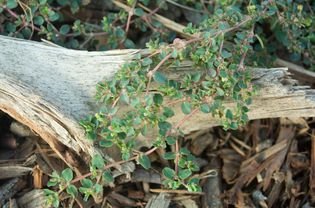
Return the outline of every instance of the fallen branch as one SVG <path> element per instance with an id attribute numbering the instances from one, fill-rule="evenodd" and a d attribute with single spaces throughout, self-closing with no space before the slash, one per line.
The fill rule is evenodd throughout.
<path id="1" fill-rule="evenodd" d="M 27 126 L 44 139 L 51 147 L 68 165 L 76 170 L 77 174 L 81 174 L 87 170 L 85 166 L 91 155 L 99 151 L 85 138 L 84 131 L 78 123 L 83 118 L 96 111 L 98 107 L 95 103 L 94 98 L 97 83 L 105 79 L 110 79 L 119 69 L 120 65 L 133 58 L 136 53 L 146 53 L 146 50 L 116 50 L 104 52 L 92 52 L 71 50 L 35 42 L 0 36 L 0 110 Z M 286 68 L 276 68 L 272 69 L 252 69 L 253 82 L 260 88 L 259 93 L 254 99 L 253 103 L 250 107 L 249 118 L 254 119 L 277 117 L 304 117 L 315 116 L 315 91 L 304 86 L 297 86 L 295 81 L 291 79 Z M 181 126 L 184 133 L 207 128 L 221 124 L 218 120 L 208 115 L 199 112 Z M 175 70 L 170 70 L 166 73 L 173 78 L 180 78 L 182 74 L 187 73 L 192 70 L 192 66 L 187 62 Z M 178 123 L 184 116 L 180 109 L 180 104 L 175 104 L 175 117 L 172 118 L 171 123 Z M 139 139 L 141 146 L 150 146 L 152 141 Z M 230 102 L 225 105 L 232 105 Z"/>

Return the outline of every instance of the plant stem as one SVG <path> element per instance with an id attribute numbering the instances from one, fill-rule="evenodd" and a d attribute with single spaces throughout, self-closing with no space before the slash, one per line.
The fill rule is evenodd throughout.
<path id="1" fill-rule="evenodd" d="M 174 163 L 175 163 L 175 171 L 177 175 L 178 172 L 178 163 L 180 155 L 179 154 L 179 144 L 178 139 L 176 139 L 175 146 L 175 155 L 176 155 Z M 186 121 L 198 111 L 198 108 L 195 108 L 190 114 L 186 115 L 183 119 L 179 121 L 177 125 L 176 124 L 175 129 L 177 129 Z"/>
<path id="2" fill-rule="evenodd" d="M 127 160 L 123 160 L 112 163 L 108 165 L 105 165 L 103 169 L 103 171 L 104 171 L 112 167 L 114 167 L 121 164 L 135 160 L 139 157 L 137 156 L 135 156 Z M 92 175 L 92 173 L 90 172 L 88 173 L 87 173 L 83 175 L 77 177 L 71 181 L 72 184 L 77 182 Z M 155 150 L 156 152 L 157 147 L 155 147 L 151 149 L 144 153 L 145 155 L 149 155 L 153 153 Z"/>
<path id="3" fill-rule="evenodd" d="M 148 76 L 149 78 L 146 90 L 146 95 L 148 95 L 149 90 L 152 78 L 154 74 L 171 56 L 171 53 L 169 54 L 162 59 L 155 67 L 154 69 L 148 72 Z"/>

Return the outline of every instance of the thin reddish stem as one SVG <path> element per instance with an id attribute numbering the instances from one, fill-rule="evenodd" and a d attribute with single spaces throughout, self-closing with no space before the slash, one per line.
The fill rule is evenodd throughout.
<path id="1" fill-rule="evenodd" d="M 139 157 L 137 156 L 135 156 L 127 160 L 124 160 L 112 163 L 108 165 L 104 166 L 103 170 L 106 170 L 112 167 L 114 167 L 121 164 L 131 161 L 135 160 Z M 77 177 L 71 181 L 72 184 L 77 182 L 92 175 L 92 173 L 90 172 L 88 173 L 87 173 L 83 175 Z M 149 155 L 153 153 L 155 150 L 156 152 L 157 147 L 155 147 L 151 149 L 144 153 L 145 155 Z"/>
<path id="2" fill-rule="evenodd" d="M 156 65 L 154 69 L 148 72 L 149 81 L 148 82 L 146 90 L 146 95 L 148 94 L 150 85 L 151 83 L 152 78 L 154 74 L 171 56 L 171 53 L 166 56 Z"/>
<path id="3" fill-rule="evenodd" d="M 176 140 L 175 145 L 175 162 L 174 160 L 175 166 L 175 171 L 177 175 L 178 172 L 178 162 L 180 158 L 178 157 L 180 157 L 179 152 L 179 144 L 178 140 Z M 190 114 L 186 115 L 183 119 L 179 121 L 175 127 L 175 129 L 177 129 L 186 121 L 198 111 L 198 108 L 197 108 L 193 110 Z"/>

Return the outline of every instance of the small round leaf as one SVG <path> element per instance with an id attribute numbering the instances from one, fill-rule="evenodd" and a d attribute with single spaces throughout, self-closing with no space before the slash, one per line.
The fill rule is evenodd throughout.
<path id="1" fill-rule="evenodd" d="M 92 159 L 92 166 L 98 168 L 98 169 L 102 169 L 104 167 L 105 163 L 103 157 L 100 155 L 94 155 L 94 157 Z"/>
<path id="2" fill-rule="evenodd" d="M 161 84 L 166 84 L 168 81 L 164 74 L 160 72 L 159 73 L 158 71 L 154 73 L 153 79 L 157 82 Z"/>
<path id="3" fill-rule="evenodd" d="M 173 152 L 166 152 L 163 156 L 164 159 L 169 160 L 174 160 L 176 158 L 176 154 Z"/>
<path id="4" fill-rule="evenodd" d="M 175 175 L 175 171 L 173 169 L 166 167 L 165 167 L 162 172 L 163 172 L 163 174 L 166 178 L 171 179 L 173 179 Z"/>
<path id="5" fill-rule="evenodd" d="M 70 182 L 73 178 L 73 172 L 70 168 L 66 168 L 68 169 L 63 170 L 61 174 L 61 177 L 67 181 L 68 182 Z"/>
<path id="6" fill-rule="evenodd" d="M 181 109 L 184 114 L 189 114 L 191 111 L 191 104 L 187 102 L 183 102 L 181 105 Z"/>
<path id="7" fill-rule="evenodd" d="M 114 179 L 110 171 L 106 170 L 108 171 L 104 171 L 102 177 L 103 175 L 103 178 L 106 182 L 111 183 L 115 180 Z"/>
<path id="8" fill-rule="evenodd" d="M 135 8 L 134 10 L 134 14 L 137 16 L 143 16 L 144 14 L 144 13 L 143 9 L 139 8 Z"/>
<path id="9" fill-rule="evenodd" d="M 70 26 L 67 24 L 65 24 L 61 26 L 60 31 L 61 34 L 65 35 L 70 32 Z"/>
<path id="10" fill-rule="evenodd" d="M 43 24 L 44 22 L 44 18 L 41 16 L 35 16 L 33 20 L 34 22 L 34 24 L 39 25 L 39 26 Z"/>
<path id="11" fill-rule="evenodd" d="M 148 156 L 144 154 L 143 154 L 139 156 L 138 161 L 143 168 L 146 169 L 152 168 L 151 167 L 151 162 Z"/>
<path id="12" fill-rule="evenodd" d="M 113 146 L 113 142 L 108 140 L 101 140 L 100 142 L 99 140 L 99 145 L 102 147 L 109 148 L 109 147 Z"/>
<path id="13" fill-rule="evenodd" d="M 70 184 L 69 186 L 68 184 L 67 190 L 66 188 L 67 193 L 73 197 L 74 198 L 78 195 L 78 191 L 76 187 L 74 185 Z"/>
<path id="14" fill-rule="evenodd" d="M 13 9 L 17 7 L 18 5 L 16 0 L 7 0 L 6 8 L 7 7 L 9 9 Z"/>
<path id="15" fill-rule="evenodd" d="M 210 113 L 211 110 L 209 104 L 203 104 L 200 106 L 200 110 L 204 113 Z"/>
<path id="16" fill-rule="evenodd" d="M 191 177 L 192 171 L 189 169 L 183 169 L 185 170 L 180 170 L 178 173 L 179 178 L 183 180 L 189 177 L 190 175 Z"/>

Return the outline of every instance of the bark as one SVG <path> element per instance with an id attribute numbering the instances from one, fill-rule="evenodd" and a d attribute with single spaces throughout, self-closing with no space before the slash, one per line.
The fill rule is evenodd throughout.
<path id="1" fill-rule="evenodd" d="M 94 98 L 97 83 L 106 79 L 110 79 L 123 63 L 131 59 L 137 53 L 146 53 L 146 50 L 116 50 L 105 52 L 93 52 L 70 50 L 50 44 L 30 41 L 0 36 L 0 109 L 28 127 L 46 141 L 57 154 L 71 167 L 75 169 L 78 174 L 82 173 L 82 169 L 92 155 L 99 151 L 85 138 L 84 131 L 77 122 L 97 110 Z M 295 81 L 291 79 L 286 68 L 276 68 L 272 69 L 252 69 L 253 81 L 260 89 L 251 106 L 249 115 L 250 119 L 277 117 L 304 117 L 315 116 L 315 91 L 304 86 L 297 86 Z M 211 127 L 219 124 L 218 120 L 211 117 L 207 114 L 198 113 L 192 117 L 182 126 L 185 133 Z M 177 77 L 184 73 L 190 72 L 192 68 L 189 63 L 175 70 L 170 70 L 166 73 L 171 77 Z M 174 123 L 180 121 L 184 116 L 180 111 L 179 106 L 176 106 L 176 116 L 170 121 Z"/>

